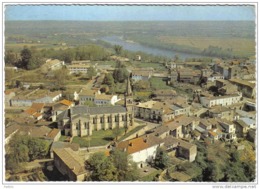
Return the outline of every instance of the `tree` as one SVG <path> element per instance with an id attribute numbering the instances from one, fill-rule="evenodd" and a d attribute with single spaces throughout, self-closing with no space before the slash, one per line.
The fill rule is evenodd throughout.
<path id="1" fill-rule="evenodd" d="M 117 170 L 118 174 L 118 181 L 133 181 L 138 179 L 139 177 L 139 172 L 138 172 L 136 163 L 135 163 L 130 159 L 126 152 L 124 152 L 120 150 L 114 150 L 112 151 L 111 152 L 111 159 Z"/>
<path id="2" fill-rule="evenodd" d="M 8 148 L 9 154 L 6 156 L 11 159 L 6 161 L 6 168 L 14 169 L 16 165 L 18 167 L 20 163 L 25 162 L 31 161 L 40 158 L 44 158 L 48 153 L 49 145 L 47 141 L 41 139 L 35 138 L 33 138 L 29 136 L 22 136 L 18 134 L 16 134 L 10 141 Z"/>
<path id="3" fill-rule="evenodd" d="M 4 56 L 5 64 L 14 65 L 18 62 L 18 59 L 16 53 L 15 53 L 11 50 L 7 50 L 5 53 L 5 58 Z"/>
<path id="4" fill-rule="evenodd" d="M 41 58 L 39 51 L 38 53 L 35 47 L 31 47 L 30 49 L 25 46 L 21 51 L 20 56 L 21 54 L 21 59 L 20 66 L 23 68 L 30 70 L 38 68 L 43 62 Z"/>
<path id="5" fill-rule="evenodd" d="M 90 179 L 94 181 L 116 181 L 117 179 L 117 174 L 115 166 L 113 164 L 110 159 L 106 157 L 104 153 L 100 152 L 99 152 L 92 154 L 86 162 L 86 166 L 91 172 Z"/>
<path id="6" fill-rule="evenodd" d="M 87 77 L 90 79 L 92 79 L 93 76 L 96 76 L 97 73 L 94 67 L 91 66 L 88 70 L 87 73 Z"/>
<path id="7" fill-rule="evenodd" d="M 123 47 L 119 45 L 114 45 L 114 48 L 116 55 L 120 55 L 122 53 Z"/>
<path id="8" fill-rule="evenodd" d="M 31 60 L 32 54 L 32 53 L 30 49 L 25 46 L 21 51 L 20 55 L 21 57 L 21 64 L 22 68 L 26 68 L 26 70 L 28 65 L 30 58 Z"/>
<path id="9" fill-rule="evenodd" d="M 133 84 L 133 89 L 137 91 L 139 91 L 146 90 L 150 88 L 150 82 L 149 81 L 141 80 L 136 82 Z"/>
<path id="10" fill-rule="evenodd" d="M 105 76 L 104 81 L 103 79 L 103 84 L 105 84 L 111 86 L 113 83 L 114 85 L 114 79 L 111 73 L 107 73 Z"/>
<path id="11" fill-rule="evenodd" d="M 29 149 L 28 154 L 29 156 L 31 161 L 32 161 L 39 158 L 44 158 L 48 153 L 48 149 L 49 145 L 46 141 L 35 138 L 31 138 L 28 142 L 28 147 Z"/>
<path id="12" fill-rule="evenodd" d="M 113 73 L 113 77 L 115 81 L 116 82 L 123 83 L 129 76 L 129 74 L 127 70 L 125 69 L 127 68 L 119 68 L 115 69 Z"/>
<path id="13" fill-rule="evenodd" d="M 66 83 L 69 78 L 69 72 L 67 68 L 65 67 L 60 68 L 62 69 L 56 70 L 53 71 L 54 75 L 55 82 L 54 83 L 55 87 L 59 89 L 64 88 L 64 87 Z"/>
<path id="14" fill-rule="evenodd" d="M 164 149 L 160 148 L 158 148 L 156 152 L 155 161 L 154 159 L 155 166 L 160 167 L 158 168 L 165 169 L 163 168 L 167 167 L 169 159 L 168 155 Z"/>

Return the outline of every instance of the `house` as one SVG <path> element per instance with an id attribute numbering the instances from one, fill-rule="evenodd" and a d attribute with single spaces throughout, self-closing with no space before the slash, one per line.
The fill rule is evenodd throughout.
<path id="1" fill-rule="evenodd" d="M 70 148 L 74 151 L 78 151 L 80 147 L 79 144 L 75 143 L 64 142 L 60 141 L 54 141 L 51 146 L 50 151 L 50 158 L 53 159 L 54 157 L 53 150 L 57 148 L 59 149 Z"/>
<path id="2" fill-rule="evenodd" d="M 136 60 L 137 61 L 141 61 L 141 55 L 136 55 L 135 61 Z"/>
<path id="3" fill-rule="evenodd" d="M 55 128 L 51 130 L 45 138 L 45 139 L 50 140 L 55 142 L 58 141 L 61 136 L 61 132 L 60 129 L 57 129 Z"/>
<path id="4" fill-rule="evenodd" d="M 37 120 L 37 121 L 42 119 L 43 117 L 43 115 L 45 103 L 32 103 L 31 107 L 25 110 L 24 113 L 29 116 Z"/>
<path id="5" fill-rule="evenodd" d="M 111 95 L 101 94 L 99 90 L 82 90 L 80 94 L 79 95 L 79 104 L 82 105 L 83 105 L 87 102 L 91 102 L 96 105 L 99 106 L 109 105 L 113 105 L 120 100 L 117 95 Z"/>
<path id="6" fill-rule="evenodd" d="M 206 77 L 207 79 L 207 81 L 212 82 L 214 82 L 219 79 L 224 79 L 224 76 L 222 74 L 216 73 L 214 73 Z"/>
<path id="7" fill-rule="evenodd" d="M 74 103 L 70 101 L 64 100 L 61 101 L 50 105 L 48 110 L 45 112 L 47 112 L 46 114 L 46 118 L 52 121 L 56 121 L 58 115 L 74 106 Z"/>
<path id="8" fill-rule="evenodd" d="M 149 163 L 153 161 L 156 155 L 157 148 L 164 142 L 159 138 L 152 135 L 147 135 L 143 137 L 140 137 L 125 141 L 123 141 L 117 144 L 116 148 L 126 152 L 126 153 L 132 157 L 132 160 L 138 164 L 138 167 L 142 168 L 148 164 Z"/>
<path id="9" fill-rule="evenodd" d="M 214 141 L 218 140 L 222 138 L 222 134 L 223 134 L 221 130 L 217 128 L 213 128 L 209 130 L 208 133 L 209 138 L 210 138 Z"/>
<path id="10" fill-rule="evenodd" d="M 240 118 L 245 117 L 247 117 L 254 120 L 256 119 L 256 112 L 255 111 L 249 112 L 243 110 L 237 109 L 236 108 L 235 113 L 236 117 L 242 117 Z"/>
<path id="11" fill-rule="evenodd" d="M 29 90 L 17 92 L 17 95 L 10 100 L 11 106 L 30 106 L 34 103 L 51 103 L 57 101 L 62 97 L 62 93 L 59 91 L 49 92 L 51 91 L 45 90 L 38 89 L 34 90 Z"/>
<path id="12" fill-rule="evenodd" d="M 248 137 L 247 136 L 248 132 L 250 128 L 249 127 L 246 123 L 245 125 L 245 122 L 241 120 L 238 120 L 234 121 L 234 122 L 236 130 L 236 133 L 237 137 L 242 138 Z"/>
<path id="13" fill-rule="evenodd" d="M 176 138 L 172 136 L 167 136 L 164 140 L 163 146 L 165 147 L 168 152 L 173 151 L 175 151 L 176 156 L 178 157 L 182 157 L 186 159 L 190 162 L 192 162 L 195 160 L 197 153 L 197 146 L 193 144 L 180 139 Z"/>
<path id="14" fill-rule="evenodd" d="M 209 109 L 208 110 L 208 114 L 210 118 L 217 118 L 226 119 L 232 121 L 233 121 L 234 115 L 234 110 L 231 109 L 224 106 L 215 106 Z"/>
<path id="15" fill-rule="evenodd" d="M 68 69 L 70 74 L 76 74 L 81 73 L 85 74 L 89 71 L 88 70 L 91 66 L 92 65 L 84 64 L 70 64 L 72 65 L 67 65 L 67 69 Z"/>
<path id="16" fill-rule="evenodd" d="M 223 131 L 223 137 L 225 140 L 229 140 L 233 141 L 236 140 L 236 129 L 233 122 L 229 121 L 225 119 L 219 119 L 217 120 L 219 123 L 223 128 L 222 133 Z"/>
<path id="17" fill-rule="evenodd" d="M 131 79 L 135 82 L 142 80 L 143 81 L 148 81 L 151 77 L 153 73 L 151 70 L 132 70 L 131 75 Z"/>
<path id="18" fill-rule="evenodd" d="M 163 100 L 170 99 L 176 96 L 177 94 L 175 90 L 157 90 L 153 92 L 154 97 L 152 98 L 155 100 Z"/>
<path id="19" fill-rule="evenodd" d="M 119 100 L 117 95 L 112 95 L 100 94 L 96 94 L 95 96 L 94 103 L 99 106 L 110 105 L 116 105 L 114 104 L 120 100 L 120 98 Z"/>
<path id="20" fill-rule="evenodd" d="M 163 122 L 170 120 L 174 118 L 174 112 L 172 108 L 164 102 L 152 101 L 148 101 L 146 102 L 137 104 L 135 107 L 135 117 L 149 121 L 158 123 Z"/>
<path id="21" fill-rule="evenodd" d="M 206 119 L 200 119 L 199 122 L 198 126 L 204 129 L 204 130 L 208 130 L 212 129 L 212 124 Z"/>
<path id="22" fill-rule="evenodd" d="M 239 119 L 244 122 L 249 128 L 255 129 L 256 127 L 256 121 L 247 117 L 244 117 Z"/>
<path id="23" fill-rule="evenodd" d="M 245 80 L 235 79 L 229 79 L 230 82 L 237 86 L 239 91 L 242 92 L 243 96 L 251 98 L 253 98 L 253 100 L 256 96 L 256 92 L 255 83 L 251 83 Z"/>
<path id="24" fill-rule="evenodd" d="M 178 70 L 178 81 L 181 82 L 193 84 L 197 84 L 200 81 L 202 74 L 200 70 L 196 70 L 185 68 L 186 69 L 182 69 Z"/>
<path id="25" fill-rule="evenodd" d="M 239 103 L 241 101 L 242 95 L 240 92 L 239 94 L 233 95 L 220 96 L 216 96 L 208 97 L 200 96 L 200 101 L 203 106 L 208 108 L 219 105 L 224 106 L 233 105 L 231 104 Z"/>
<path id="26" fill-rule="evenodd" d="M 95 98 L 96 93 L 97 94 L 101 94 L 99 90 L 83 90 L 79 93 L 78 97 L 79 95 L 79 104 L 81 105 L 85 105 L 83 104 L 87 101 L 91 101 L 94 102 Z"/>
<path id="27" fill-rule="evenodd" d="M 54 164 L 57 169 L 58 169 L 60 173 L 67 176 L 69 181 L 84 181 L 88 173 L 86 169 L 85 168 L 85 159 L 84 159 L 80 156 L 79 156 L 78 152 L 73 151 L 71 148 L 65 148 L 59 149 L 61 148 L 56 148 L 54 149 L 53 150 L 54 160 Z"/>
<path id="28" fill-rule="evenodd" d="M 56 70 L 61 68 L 63 68 L 61 67 L 65 65 L 64 61 L 61 61 L 57 59 L 48 59 L 44 65 L 42 65 L 42 68 L 47 70 L 48 71 Z"/>

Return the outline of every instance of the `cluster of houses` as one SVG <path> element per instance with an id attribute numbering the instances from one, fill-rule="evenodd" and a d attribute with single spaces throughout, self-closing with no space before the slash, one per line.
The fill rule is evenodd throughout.
<path id="1" fill-rule="evenodd" d="M 190 91 L 193 95 L 193 99 L 189 99 L 185 96 L 179 94 L 174 90 L 162 90 L 154 91 L 150 101 L 134 103 L 130 78 L 128 78 L 124 99 L 120 99 L 117 95 L 101 94 L 98 88 L 94 89 L 82 89 L 74 94 L 74 101 L 63 99 L 61 91 L 51 92 L 43 89 L 27 90 L 5 90 L 5 107 L 26 107 L 17 120 L 7 124 L 5 135 L 7 144 L 15 133 L 33 136 L 47 140 L 51 142 L 50 157 L 54 159 L 54 164 L 62 174 L 67 175 L 70 181 L 83 181 L 89 172 L 85 169 L 84 158 L 79 155 L 80 151 L 79 145 L 72 143 L 58 141 L 61 133 L 69 138 L 77 136 L 82 137 L 92 135 L 93 131 L 121 128 L 135 127 L 135 118 L 141 119 L 147 123 L 156 123 L 157 126 L 151 129 L 145 135 L 139 135 L 138 131 L 135 138 L 114 143 L 109 149 L 119 149 L 126 152 L 141 169 L 154 160 L 158 147 L 164 148 L 168 152 L 192 162 L 196 159 L 197 147 L 193 141 L 202 140 L 207 143 L 213 143 L 218 140 L 229 142 L 236 142 L 238 138 L 245 138 L 253 142 L 255 141 L 256 125 L 256 97 L 255 78 L 249 74 L 255 75 L 254 66 L 248 62 L 236 61 L 225 62 L 217 60 L 212 64 L 212 69 L 192 69 L 184 64 L 173 63 L 169 66 L 169 83 L 181 84 L 190 86 Z M 131 71 L 131 81 L 149 80 L 154 73 L 154 69 L 135 69 Z M 67 66 L 71 73 L 81 72 L 86 73 L 90 65 L 89 61 L 75 61 Z M 54 70 L 65 65 L 62 61 L 55 60 L 49 60 L 45 66 L 50 70 Z M 200 84 L 202 80 L 214 88 L 214 93 Z M 45 120 L 56 124 L 55 129 L 45 126 Z M 100 83 L 103 77 L 100 76 L 96 83 Z M 109 156 L 108 148 L 104 153 Z M 90 102 L 96 106 L 89 106 Z M 42 122 L 39 126 L 34 125 Z"/>

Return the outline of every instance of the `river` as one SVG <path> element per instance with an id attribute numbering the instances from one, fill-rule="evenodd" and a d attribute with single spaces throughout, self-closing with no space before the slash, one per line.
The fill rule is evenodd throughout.
<path id="1" fill-rule="evenodd" d="M 115 45 L 119 45 L 123 47 L 123 49 L 135 52 L 139 51 L 154 55 L 159 56 L 164 56 L 170 58 L 175 58 L 173 57 L 177 54 L 181 59 L 189 58 L 193 58 L 206 57 L 202 55 L 178 52 L 176 51 L 172 51 L 164 49 L 156 48 L 143 45 L 134 42 L 128 41 L 123 40 L 122 37 L 116 36 L 105 36 L 107 37 L 103 37 L 99 39 L 102 40 L 111 44 Z"/>

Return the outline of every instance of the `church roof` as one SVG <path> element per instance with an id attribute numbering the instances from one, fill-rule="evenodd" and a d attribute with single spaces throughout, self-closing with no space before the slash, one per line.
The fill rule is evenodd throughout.
<path id="1" fill-rule="evenodd" d="M 82 114 L 88 114 L 92 115 L 97 114 L 101 114 L 118 113 L 123 113 L 127 111 L 126 108 L 127 107 L 119 106 L 111 106 L 97 107 L 81 106 L 71 107 L 71 115 Z"/>

